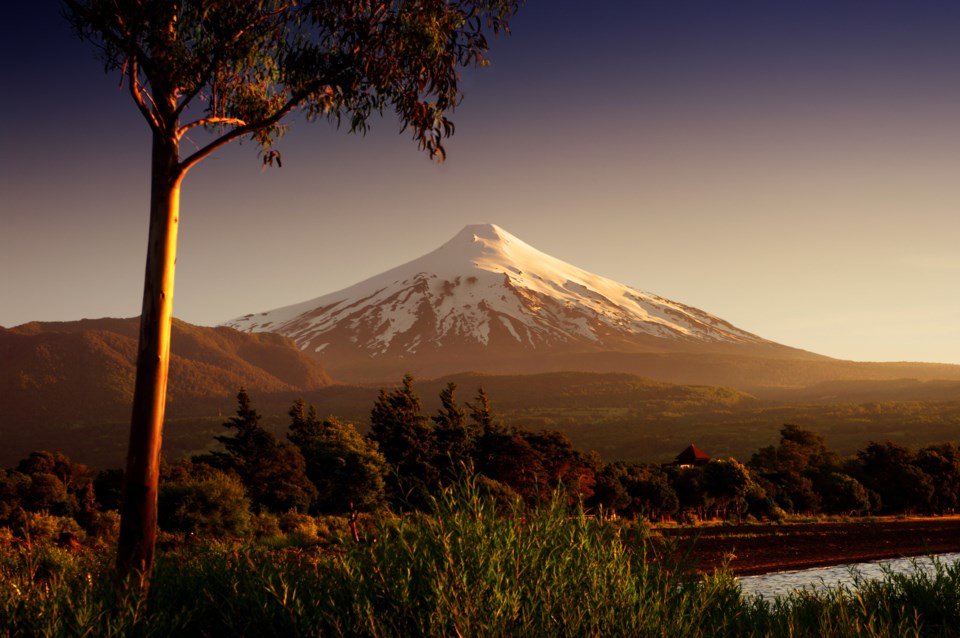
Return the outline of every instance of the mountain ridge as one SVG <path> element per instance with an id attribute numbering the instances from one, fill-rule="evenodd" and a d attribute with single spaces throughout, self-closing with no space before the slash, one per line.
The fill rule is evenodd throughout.
<path id="1" fill-rule="evenodd" d="M 741 329 L 709 313 L 583 270 L 538 250 L 494 224 L 469 225 L 436 250 L 339 291 L 280 308 L 235 318 L 222 324 L 247 332 L 272 331 L 291 337 L 304 352 L 317 357 L 332 374 L 349 382 L 389 379 L 408 369 L 430 377 L 462 369 L 466 361 L 478 371 L 508 372 L 516 364 L 518 372 L 556 371 L 556 359 L 567 358 L 565 365 L 575 365 L 573 358 L 607 352 L 632 353 L 679 352 L 722 353 L 736 352 L 782 358 L 818 359 L 822 356 L 781 345 Z"/>
<path id="2" fill-rule="evenodd" d="M 12 328 L 0 328 L 0 351 L 4 364 L 0 373 L 0 394 L 11 398 L 9 409 L 19 406 L 14 413 L 5 415 L 28 425 L 41 414 L 60 413 L 70 422 L 83 422 L 86 408 L 93 405 L 109 408 L 108 414 L 120 418 L 128 418 L 133 389 L 139 319 L 104 318 L 65 322 L 32 322 Z M 302 391 L 326 386 L 335 383 L 317 361 L 302 355 L 285 336 L 270 333 L 246 334 L 227 328 L 207 328 L 173 320 L 169 390 L 169 408 L 175 415 L 180 405 L 220 396 L 232 396 L 242 384 L 258 392 Z M 45 399 L 55 393 L 61 399 L 55 402 Z M 98 419 L 104 418 L 103 410 L 97 408 Z"/>

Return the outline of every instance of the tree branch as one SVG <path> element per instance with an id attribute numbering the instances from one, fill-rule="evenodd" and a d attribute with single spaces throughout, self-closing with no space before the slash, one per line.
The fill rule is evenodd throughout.
<path id="1" fill-rule="evenodd" d="M 144 94 L 141 89 L 138 77 L 139 69 L 136 56 L 129 56 L 127 65 L 129 89 L 132 97 L 138 108 L 153 130 L 158 131 L 162 129 L 161 123 L 158 119 L 156 112 L 156 106 L 153 101 L 152 96 L 148 93 Z M 146 101 L 150 101 L 150 106 L 147 105 Z"/>
<path id="2" fill-rule="evenodd" d="M 194 165 L 205 158 L 218 149 L 239 138 L 251 133 L 274 125 L 291 112 L 315 89 L 312 85 L 311 88 L 296 93 L 281 107 L 271 115 L 258 121 L 240 126 L 214 140 L 180 162 L 180 171 L 183 175 Z"/>
<path id="3" fill-rule="evenodd" d="M 241 127 L 246 126 L 246 122 L 238 118 L 222 117 L 207 117 L 189 123 L 181 127 L 177 132 L 177 139 L 179 139 L 189 130 L 198 126 L 219 124 L 222 125 L 231 125 Z"/>
<path id="4" fill-rule="evenodd" d="M 219 60 L 217 52 L 215 52 L 205 70 L 200 74 L 199 79 L 191 91 L 182 97 L 174 113 L 175 118 L 179 118 L 183 111 L 190 103 L 197 96 L 213 75 L 217 64 Z"/>

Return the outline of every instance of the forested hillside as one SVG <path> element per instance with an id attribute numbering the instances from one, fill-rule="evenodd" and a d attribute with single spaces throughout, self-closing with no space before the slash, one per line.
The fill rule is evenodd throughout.
<path id="1" fill-rule="evenodd" d="M 507 422 L 483 387 L 461 399 L 457 383 L 447 382 L 435 398 L 436 408 L 426 408 L 411 376 L 394 387 L 381 389 L 369 406 L 368 432 L 337 416 L 321 417 L 315 407 L 301 398 L 291 402 L 281 431 L 267 429 L 253 398 L 242 388 L 237 395 L 234 414 L 220 422 L 205 451 L 163 463 L 159 509 L 163 530 L 212 536 L 240 536 L 303 523 L 311 516 L 350 516 L 354 522 L 358 512 L 429 510 L 444 488 L 469 478 L 502 507 L 520 501 L 533 508 L 558 497 L 569 505 L 620 516 L 691 521 L 710 518 L 784 520 L 788 515 L 945 514 L 960 512 L 960 450 L 953 441 L 915 447 L 875 439 L 849 454 L 839 454 L 820 433 L 792 424 L 780 426 L 772 443 L 756 446 L 739 457 L 710 453 L 691 445 L 665 463 L 618 460 L 578 448 L 563 431 L 523 427 Z M 116 518 L 121 471 L 82 464 L 59 451 L 35 450 L 0 472 L 0 526 L 24 526 L 34 515 L 70 534 L 105 534 Z"/>
<path id="2" fill-rule="evenodd" d="M 87 320 L 58 323 L 30 323 L 11 329 L 0 328 L 0 436 L 4 440 L 0 461 L 8 463 L 37 447 L 61 449 L 76 457 L 103 464 L 118 465 L 125 449 L 133 389 L 138 319 Z M 176 320 L 174 324 L 167 414 L 171 424 L 189 418 L 188 430 L 206 418 L 216 418 L 225 410 L 230 411 L 237 388 L 243 385 L 261 394 L 285 393 L 292 395 L 328 386 L 333 381 L 316 361 L 304 356 L 287 338 L 272 334 L 244 334 L 228 328 L 204 328 Z M 177 426 L 169 431 L 176 449 Z"/>

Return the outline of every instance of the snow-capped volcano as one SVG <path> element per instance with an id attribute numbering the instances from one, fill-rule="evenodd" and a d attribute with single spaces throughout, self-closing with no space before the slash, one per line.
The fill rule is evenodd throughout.
<path id="1" fill-rule="evenodd" d="M 419 360 L 451 359 L 452 369 L 468 369 L 453 362 L 460 358 L 464 363 L 485 357 L 608 351 L 639 352 L 685 350 L 692 344 L 775 345 L 705 312 L 647 293 L 586 271 L 537 250 L 494 224 L 468 225 L 452 239 L 433 252 L 340 291 L 294 305 L 231 320 L 225 324 L 243 331 L 271 331 L 291 337 L 303 350 L 319 357 L 331 372 L 392 360 L 414 368 Z"/>

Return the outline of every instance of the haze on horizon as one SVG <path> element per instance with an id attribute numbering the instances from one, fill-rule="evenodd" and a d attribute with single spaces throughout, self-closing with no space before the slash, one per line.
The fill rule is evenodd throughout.
<path id="1" fill-rule="evenodd" d="M 514 22 L 512 36 L 493 41 L 492 67 L 466 77 L 467 98 L 454 117 L 457 126 L 445 165 L 431 164 L 389 117 L 377 122 L 365 138 L 297 120 L 279 146 L 284 168 L 264 171 L 252 144 L 235 145 L 191 172 L 184 183 L 175 316 L 203 326 L 309 299 L 341 289 L 429 252 L 472 223 L 495 223 L 534 247 L 583 269 L 709 312 L 769 340 L 847 360 L 960 362 L 960 249 L 959 126 L 960 5 L 929 0 L 859 2 L 847 0 L 709 2 L 705 0 L 577 3 L 529 2 Z M 2 27 L 3 67 L 11 92 L 0 106 L 7 127 L 0 169 L 0 269 L 0 325 L 139 314 L 146 236 L 150 135 L 125 90 L 69 31 L 53 0 L 12 8 Z"/>

